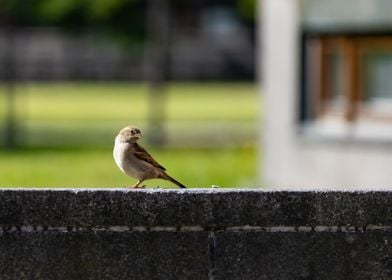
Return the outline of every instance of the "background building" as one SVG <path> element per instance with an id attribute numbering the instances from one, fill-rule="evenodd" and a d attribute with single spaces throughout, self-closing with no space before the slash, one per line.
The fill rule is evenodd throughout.
<path id="1" fill-rule="evenodd" d="M 390 15 L 392 5 L 391 1 L 356 1 L 352 0 L 338 1 L 316 0 L 318 1 L 265 0 L 262 8 L 263 26 L 263 88 L 265 109 L 263 135 L 264 181 L 275 186 L 336 187 L 364 186 L 377 188 L 391 186 L 392 174 L 389 170 L 392 165 L 392 41 L 392 19 Z"/>

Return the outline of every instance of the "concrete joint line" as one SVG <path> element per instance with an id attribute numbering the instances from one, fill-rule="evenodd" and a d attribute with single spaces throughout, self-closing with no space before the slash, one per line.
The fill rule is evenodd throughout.
<path id="1" fill-rule="evenodd" d="M 392 226 L 384 225 L 344 226 L 325 226 L 321 225 L 317 226 L 252 226 L 248 225 L 221 227 L 205 227 L 196 225 L 194 226 L 111 226 L 101 227 L 103 226 L 93 227 L 65 226 L 24 225 L 20 226 L 0 226 L 0 233 L 15 232 L 78 232 L 160 232 L 210 232 L 210 237 L 212 237 L 211 232 L 291 232 L 295 233 L 302 232 L 356 232 L 379 231 L 392 231 Z"/>
<path id="2" fill-rule="evenodd" d="M 215 263 L 216 258 L 215 254 L 216 244 L 215 232 L 214 231 L 210 231 L 209 236 L 209 242 L 208 247 L 209 245 L 209 269 L 208 278 L 209 280 L 213 280 L 215 279 L 216 265 L 216 261 Z"/>

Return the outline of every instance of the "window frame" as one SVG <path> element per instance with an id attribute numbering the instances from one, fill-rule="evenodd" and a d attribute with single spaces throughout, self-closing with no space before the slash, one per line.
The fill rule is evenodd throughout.
<path id="1" fill-rule="evenodd" d="M 390 114 L 381 114 L 369 108 L 364 101 L 364 84 L 361 76 L 363 72 L 363 54 L 370 49 L 385 50 L 392 51 L 392 29 L 382 30 L 338 30 L 315 30 L 302 28 L 301 36 L 300 75 L 299 118 L 300 122 L 306 122 L 319 119 L 328 114 L 334 114 L 343 121 L 348 123 L 352 123 L 364 117 L 369 118 L 392 121 L 392 110 Z M 333 48 L 338 49 L 338 53 L 342 54 L 343 68 L 345 79 L 343 83 L 344 101 L 343 110 L 333 112 L 328 106 L 330 79 L 328 73 L 331 66 L 327 58 L 333 50 Z M 318 44 L 316 53 L 309 54 L 309 44 Z M 317 81 L 308 81 L 312 75 L 317 75 Z M 314 71 L 318 66 L 318 71 L 310 75 L 309 71 Z M 308 58 L 312 55 L 311 59 Z"/>

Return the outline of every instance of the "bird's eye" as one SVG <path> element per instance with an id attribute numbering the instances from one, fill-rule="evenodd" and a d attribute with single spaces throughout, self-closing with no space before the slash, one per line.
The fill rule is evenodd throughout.
<path id="1" fill-rule="evenodd" d="M 135 131 L 133 130 L 131 130 L 131 134 L 134 135 L 135 133 Z"/>

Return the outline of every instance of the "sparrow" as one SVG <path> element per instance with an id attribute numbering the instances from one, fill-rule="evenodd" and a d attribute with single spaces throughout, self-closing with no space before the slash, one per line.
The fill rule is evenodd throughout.
<path id="1" fill-rule="evenodd" d="M 115 161 L 120 170 L 129 176 L 137 179 L 138 181 L 130 188 L 141 188 L 145 187 L 140 185 L 144 180 L 156 178 L 167 180 L 175 184 L 181 188 L 186 188 L 185 186 L 167 174 L 165 168 L 161 165 L 141 146 L 136 142 L 142 138 L 141 130 L 133 126 L 127 126 L 120 130 L 120 131 L 116 137 L 114 146 L 113 155 Z"/>

